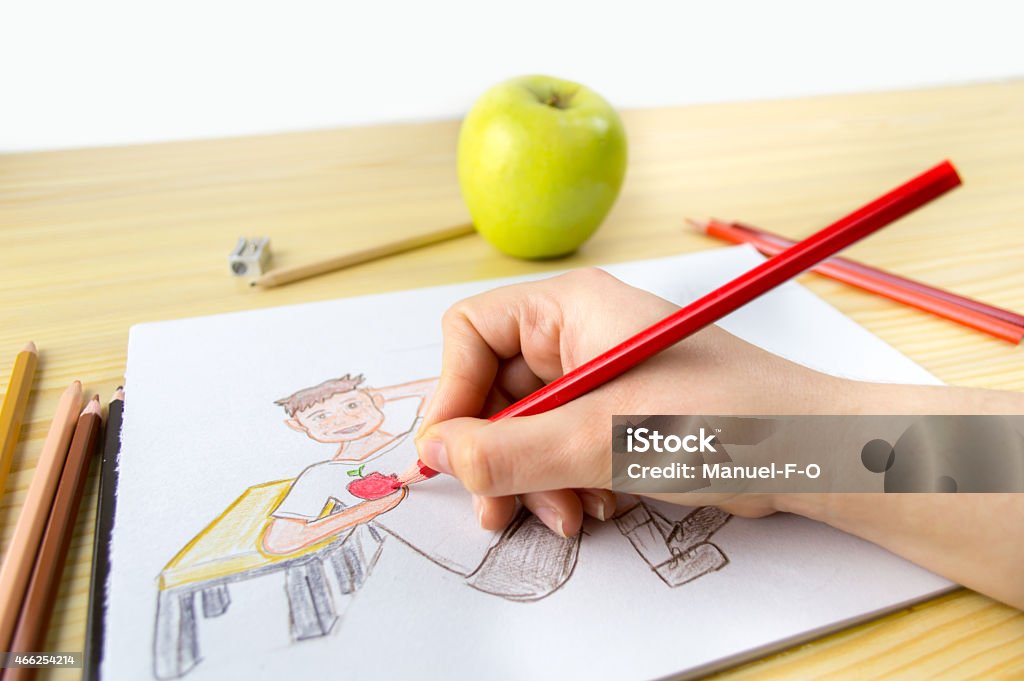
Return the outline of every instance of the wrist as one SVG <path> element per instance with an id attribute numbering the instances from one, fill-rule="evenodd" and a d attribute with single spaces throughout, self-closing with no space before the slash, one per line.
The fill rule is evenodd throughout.
<path id="1" fill-rule="evenodd" d="M 772 494 L 772 504 L 775 511 L 799 515 L 810 519 L 827 522 L 830 513 L 829 507 L 836 495 L 827 493 L 792 493 L 788 494 Z"/>
<path id="2" fill-rule="evenodd" d="M 1009 391 L 951 386 L 873 383 L 847 380 L 843 393 L 844 414 L 940 415 L 971 414 L 983 414 L 988 415 L 1005 414 L 1009 415 L 1024 414 L 1024 393 Z"/>

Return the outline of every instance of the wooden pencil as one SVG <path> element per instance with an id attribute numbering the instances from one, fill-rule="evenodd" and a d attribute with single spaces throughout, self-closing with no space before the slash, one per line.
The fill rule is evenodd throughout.
<path id="1" fill-rule="evenodd" d="M 64 466 L 82 402 L 82 389 L 80 381 L 74 381 L 61 396 L 13 534 L 0 567 L 0 651 L 8 651 L 27 585 L 35 561 L 43 531 L 49 515 L 57 485 Z"/>
<path id="2" fill-rule="evenodd" d="M 108 407 L 100 471 L 99 495 L 94 536 L 94 544 L 85 648 L 84 675 L 86 679 L 97 679 L 105 634 L 104 619 L 107 581 L 110 567 L 109 554 L 116 503 L 116 493 L 118 477 L 117 468 L 121 442 L 121 431 L 124 400 L 124 387 L 118 387 Z"/>
<path id="3" fill-rule="evenodd" d="M 10 380 L 7 387 L 0 412 L 0 494 L 2 496 L 11 465 L 37 364 L 37 347 L 30 341 L 16 357 Z"/>
<path id="4" fill-rule="evenodd" d="M 397 254 L 471 234 L 475 231 L 473 224 L 462 224 L 408 237 L 371 247 L 288 268 L 284 268 L 270 271 L 251 282 L 251 286 L 266 288 L 273 287 Z"/>
<path id="5" fill-rule="evenodd" d="M 11 652 L 39 652 L 44 650 L 45 637 L 63 571 L 91 460 L 100 440 L 102 424 L 102 410 L 98 396 L 94 396 L 87 404 L 79 417 L 48 520 L 21 608 L 20 614 L 10 648 Z M 4 681 L 24 681 L 34 677 L 36 668 L 16 667 L 7 670 Z"/>

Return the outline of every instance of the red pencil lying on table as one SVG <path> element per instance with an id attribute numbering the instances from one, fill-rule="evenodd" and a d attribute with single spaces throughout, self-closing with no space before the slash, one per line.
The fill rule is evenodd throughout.
<path id="1" fill-rule="evenodd" d="M 504 418 L 537 414 L 551 410 L 605 384 L 640 363 L 722 318 L 768 291 L 810 269 L 841 250 L 918 208 L 960 184 L 961 180 L 952 164 L 945 161 L 800 242 L 791 246 L 740 276 L 690 304 L 490 417 L 492 421 Z M 425 477 L 433 477 L 437 472 L 418 461 L 418 472 Z"/>
<path id="2" fill-rule="evenodd" d="M 1024 316 L 903 277 L 841 257 L 833 257 L 815 266 L 813 272 L 934 314 L 1018 345 L 1024 337 Z M 748 243 L 767 256 L 775 256 L 796 243 L 784 237 L 744 224 L 717 220 L 699 221 L 687 219 L 697 230 L 710 236 L 736 243 Z"/>

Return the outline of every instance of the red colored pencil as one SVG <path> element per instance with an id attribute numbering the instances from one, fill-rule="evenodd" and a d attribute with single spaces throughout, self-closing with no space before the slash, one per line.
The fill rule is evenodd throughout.
<path id="1" fill-rule="evenodd" d="M 1024 316 L 896 275 L 841 257 L 833 257 L 815 266 L 813 272 L 934 314 L 1018 345 L 1024 337 Z M 749 243 L 765 255 L 774 256 L 795 243 L 785 238 L 740 223 L 726 223 L 713 219 L 707 222 L 689 221 L 700 231 L 708 235 L 735 243 Z"/>
<path id="2" fill-rule="evenodd" d="M 606 352 L 490 417 L 492 421 L 510 417 L 532 415 L 548 411 L 593 390 L 647 359 L 727 315 L 768 291 L 809 269 L 839 251 L 925 204 L 962 183 L 956 171 L 949 161 L 945 161 L 852 213 L 660 321 Z M 419 469 L 423 476 L 430 477 L 438 473 L 420 462 Z"/>
<path id="3" fill-rule="evenodd" d="M 1024 315 L 978 301 L 904 277 L 845 258 L 837 256 L 827 262 L 841 262 L 850 269 L 870 274 L 879 278 L 952 302 L 984 313 L 996 318 L 1024 327 Z M 795 242 L 784 237 L 741 223 L 731 223 L 732 227 L 745 232 L 758 234 L 784 248 L 791 247 Z"/>

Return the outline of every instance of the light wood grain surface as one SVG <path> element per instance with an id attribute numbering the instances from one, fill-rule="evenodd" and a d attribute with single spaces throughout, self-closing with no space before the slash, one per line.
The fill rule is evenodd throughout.
<path id="1" fill-rule="evenodd" d="M 683 230 L 683 215 L 737 218 L 795 238 L 808 233 L 946 157 L 961 169 L 965 186 L 849 250 L 852 257 L 1005 307 L 1024 308 L 1024 81 L 916 91 L 625 112 L 632 159 L 622 197 L 597 235 L 578 253 L 562 261 L 534 263 L 506 259 L 474 236 L 272 290 L 250 290 L 229 276 L 226 258 L 238 236 L 270 235 L 278 267 L 467 220 L 454 175 L 457 122 L 322 131 L 250 138 L 0 156 L 0 381 L 6 381 L 15 355 L 30 338 L 40 346 L 40 367 L 8 486 L 0 504 L 0 546 L 7 545 L 58 395 L 76 377 L 105 400 L 122 380 L 128 327 L 135 323 L 719 248 L 718 243 Z M 1024 614 L 973 593 L 963 591 L 724 673 L 722 679 L 831 677 L 835 679 L 1024 677 Z M 949 383 L 1024 391 L 1024 349 L 809 274 L 801 280 L 815 292 Z M 81 651 L 83 645 L 96 493 L 94 465 L 49 639 L 51 651 Z M 76 678 L 79 672 L 64 670 L 49 677 Z"/>

